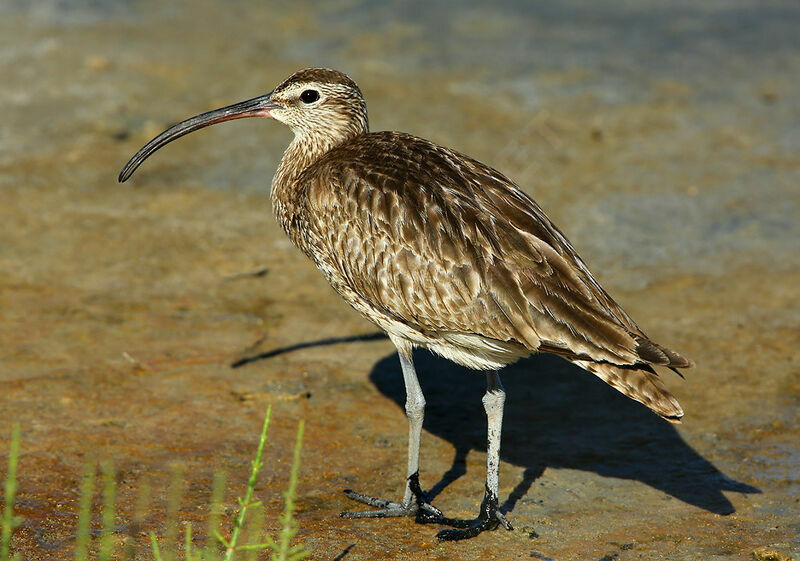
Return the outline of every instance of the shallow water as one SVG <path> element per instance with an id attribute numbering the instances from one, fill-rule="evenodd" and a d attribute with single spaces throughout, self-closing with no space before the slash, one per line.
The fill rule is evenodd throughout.
<path id="1" fill-rule="evenodd" d="M 339 489 L 352 486 L 392 498 L 401 490 L 406 432 L 398 367 L 389 342 L 371 341 L 302 348 L 230 370 L 231 361 L 283 347 L 374 330 L 335 297 L 315 269 L 287 243 L 270 216 L 266 190 L 290 134 L 274 122 L 237 121 L 180 139 L 149 159 L 125 187 L 115 183 L 120 166 L 145 142 L 176 120 L 265 92 L 300 66 L 331 66 L 350 73 L 368 98 L 372 129 L 401 129 L 458 149 L 501 169 L 536 198 L 568 236 L 605 286 L 653 338 L 695 359 L 686 381 L 664 374 L 687 412 L 683 425 L 673 428 L 571 366 L 542 357 L 514 365 L 504 377 L 509 394 L 500 494 L 518 531 L 496 532 L 456 546 L 459 558 L 644 559 L 745 559 L 758 549 L 798 556 L 800 528 L 797 408 L 800 403 L 796 350 L 800 341 L 800 104 L 800 6 L 795 2 L 607 2 L 395 3 L 344 1 L 330 3 L 158 2 L 57 0 L 0 3 L 0 190 L 0 436 L 8 435 L 13 419 L 23 423 L 23 454 L 19 511 L 27 518 L 14 543 L 27 559 L 69 558 L 78 483 L 85 457 L 112 458 L 120 470 L 121 521 L 129 513 L 144 473 L 165 486 L 171 462 L 189 466 L 181 518 L 202 529 L 213 468 L 223 466 L 241 487 L 265 403 L 276 403 L 269 472 L 258 492 L 277 513 L 296 418 L 309 421 L 300 494 L 301 536 L 320 558 L 333 558 L 354 542 L 344 559 L 453 559 L 452 545 L 436 544 L 433 529 L 404 521 L 343 522 L 333 515 L 348 506 Z M 484 458 L 479 378 L 421 354 L 419 371 L 430 405 L 423 438 L 421 483 L 436 493 L 438 506 L 455 515 L 471 516 L 479 502 Z M 158 532 L 164 498 L 157 494 L 149 517 Z M 266 276 L 241 275 L 265 268 Z"/>

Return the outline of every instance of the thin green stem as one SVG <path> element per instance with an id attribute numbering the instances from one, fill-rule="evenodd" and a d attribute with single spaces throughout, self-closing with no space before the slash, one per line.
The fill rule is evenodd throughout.
<path id="1" fill-rule="evenodd" d="M 155 561 L 163 561 L 160 551 L 155 533 L 151 531 L 150 533 L 150 537 L 153 554 Z"/>
<path id="2" fill-rule="evenodd" d="M 192 530 L 191 523 L 187 522 L 185 528 L 185 561 L 192 561 Z"/>
<path id="3" fill-rule="evenodd" d="M 124 557 L 125 561 L 133 561 L 135 560 L 138 547 L 139 535 L 144 524 L 147 510 L 150 499 L 150 479 L 146 476 L 140 480 L 134 510 L 133 517 L 131 523 L 128 527 L 128 537 L 125 544 L 124 553 Z"/>
<path id="4" fill-rule="evenodd" d="M 74 554 L 75 561 L 85 561 L 87 558 L 91 517 L 91 506 L 94 493 L 95 475 L 95 462 L 86 462 L 81 488 L 80 503 L 79 507 L 77 533 Z"/>
<path id="5" fill-rule="evenodd" d="M 272 557 L 273 561 L 298 560 L 306 557 L 309 553 L 300 546 L 290 547 L 290 542 L 297 532 L 297 527 L 293 517 L 294 516 L 296 492 L 300 462 L 300 456 L 304 431 L 304 420 L 299 422 L 288 488 L 284 494 L 285 500 L 284 512 L 281 516 L 282 528 L 279 535 L 278 547 Z"/>
<path id="6" fill-rule="evenodd" d="M 20 436 L 20 427 L 18 423 L 14 423 L 12 427 L 12 434 L 8 464 L 8 470 L 5 483 L 4 502 L 4 508 L 2 522 L 2 532 L 0 536 L 0 558 L 4 561 L 10 558 L 10 545 L 12 532 L 16 524 L 13 510 L 17 488 L 17 479 L 16 481 L 19 454 Z"/>
<path id="7" fill-rule="evenodd" d="M 276 547 L 275 542 L 271 540 L 266 542 L 262 543 L 249 544 L 243 545 L 237 547 L 237 551 L 258 551 L 270 548 Z"/>
<path id="8" fill-rule="evenodd" d="M 222 472 L 216 472 L 214 476 L 211 500 L 210 513 L 208 523 L 204 553 L 203 555 L 204 559 L 212 559 L 216 546 L 215 536 L 218 531 L 219 520 L 222 509 L 222 504 L 225 487 L 225 474 Z"/>
<path id="9" fill-rule="evenodd" d="M 101 539 L 100 549 L 98 557 L 99 561 L 109 561 L 114 551 L 115 509 L 116 482 L 115 479 L 115 471 L 112 463 L 108 461 L 101 464 L 104 482 L 103 499 L 103 529 Z"/>
<path id="10" fill-rule="evenodd" d="M 253 460 L 251 472 L 244 499 L 240 501 L 241 505 L 241 510 L 235 520 L 231 536 L 226 548 L 225 561 L 232 561 L 240 533 L 243 526 L 257 480 L 258 474 L 263 464 L 262 460 L 264 448 L 266 443 L 268 429 L 270 421 L 272 405 L 269 405 L 267 410 L 263 425 L 255 459 Z"/>

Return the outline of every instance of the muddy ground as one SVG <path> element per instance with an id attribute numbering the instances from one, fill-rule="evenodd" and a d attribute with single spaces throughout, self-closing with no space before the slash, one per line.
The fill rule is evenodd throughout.
<path id="1" fill-rule="evenodd" d="M 71 559 L 84 463 L 112 460 L 118 472 L 118 543 L 126 541 L 138 492 L 146 479 L 153 490 L 142 531 L 164 534 L 167 486 L 175 465 L 184 467 L 179 523 L 190 522 L 202 544 L 214 471 L 228 473 L 227 505 L 242 493 L 265 408 L 274 405 L 264 472 L 256 492 L 266 503 L 269 529 L 277 529 L 297 421 L 307 421 L 298 494 L 299 539 L 320 559 L 523 559 L 580 560 L 800 558 L 800 365 L 796 354 L 800 341 L 800 45 L 796 2 L 719 2 L 692 7 L 661 3 L 506 3 L 490 10 L 481 3 L 393 4 L 358 2 L 273 6 L 258 2 L 90 2 L 70 0 L 0 4 L 0 474 L 4 474 L 12 422 L 23 427 L 17 512 L 25 518 L 11 544 L 26 559 Z M 311 64 L 338 67 L 357 79 L 369 103 L 372 129 L 403 129 L 464 151 L 506 172 L 538 200 L 572 241 L 608 290 L 654 339 L 691 356 L 698 365 L 682 380 L 667 371 L 663 375 L 687 412 L 683 425 L 671 426 L 582 371 L 551 356 L 534 357 L 508 368 L 503 377 L 508 394 L 501 472 L 501 502 L 516 530 L 488 533 L 466 543 L 436 543 L 435 528 L 403 520 L 342 521 L 336 513 L 354 507 L 340 491 L 349 487 L 393 499 L 402 492 L 407 428 L 401 374 L 392 345 L 363 320 L 335 295 L 312 265 L 290 245 L 272 219 L 266 190 L 290 133 L 274 122 L 236 121 L 179 140 L 150 159 L 127 185 L 116 184 L 117 171 L 142 144 L 171 123 L 193 114 L 269 91 L 284 75 Z M 451 516 L 473 516 L 482 495 L 485 457 L 482 377 L 420 352 L 416 360 L 427 402 L 420 481 Z M 152 558 L 143 538 L 137 557 Z"/>

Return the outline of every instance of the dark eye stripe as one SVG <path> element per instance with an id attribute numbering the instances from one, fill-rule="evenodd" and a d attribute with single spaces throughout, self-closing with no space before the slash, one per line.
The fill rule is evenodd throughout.
<path id="1" fill-rule="evenodd" d="M 315 102 L 319 99 L 319 92 L 313 89 L 309 89 L 303 91 L 300 96 L 300 98 L 303 102 L 307 104 Z"/>

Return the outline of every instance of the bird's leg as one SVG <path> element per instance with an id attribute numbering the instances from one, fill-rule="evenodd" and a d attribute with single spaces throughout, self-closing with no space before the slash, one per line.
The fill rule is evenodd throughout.
<path id="1" fill-rule="evenodd" d="M 512 526 L 498 509 L 499 454 L 500 448 L 503 412 L 505 395 L 498 373 L 493 371 L 486 374 L 487 380 L 487 390 L 482 400 L 487 417 L 487 470 L 485 495 L 481 504 L 479 516 L 474 520 L 459 524 L 454 524 L 450 521 L 453 526 L 463 527 L 465 529 L 450 529 L 439 532 L 436 538 L 446 541 L 466 539 L 473 537 L 486 530 L 492 530 L 501 525 L 508 530 L 513 530 Z"/>
<path id="2" fill-rule="evenodd" d="M 397 503 L 372 497 L 349 490 L 344 491 L 349 498 L 377 508 L 379 510 L 367 511 L 343 512 L 339 515 L 346 518 L 363 518 L 401 516 L 416 516 L 418 522 L 435 522 L 444 517 L 440 511 L 428 503 L 426 495 L 421 489 L 418 478 L 420 443 L 424 415 L 425 399 L 418 381 L 411 357 L 411 349 L 409 345 L 395 341 L 400 359 L 406 390 L 406 399 L 405 408 L 409 422 L 409 433 L 407 475 L 404 496 L 401 503 Z"/>

